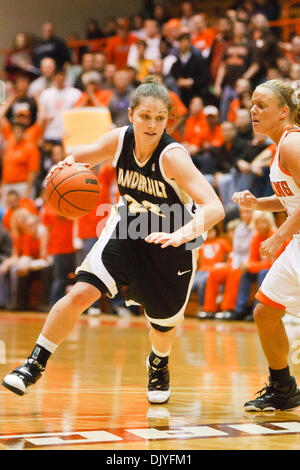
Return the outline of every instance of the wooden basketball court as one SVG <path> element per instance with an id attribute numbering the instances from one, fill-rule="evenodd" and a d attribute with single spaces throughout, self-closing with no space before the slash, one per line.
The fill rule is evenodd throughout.
<path id="1" fill-rule="evenodd" d="M 167 405 L 149 405 L 146 396 L 147 377 L 145 363 L 149 348 L 147 325 L 143 317 L 120 318 L 110 315 L 102 315 L 98 317 L 83 316 L 69 337 L 59 348 L 48 364 L 46 372 L 37 385 L 30 389 L 28 396 L 18 397 L 0 386 L 0 449 L 65 449 L 140 450 L 265 449 L 299 449 L 300 429 L 300 408 L 291 412 L 253 413 L 244 412 L 243 403 L 252 397 L 262 387 L 267 379 L 267 366 L 259 342 L 254 323 L 237 322 L 200 321 L 194 318 L 186 318 L 179 331 L 173 349 L 170 361 L 172 397 Z M 1 382 L 4 375 L 23 362 L 32 349 L 45 319 L 45 314 L 29 313 L 11 313 L 1 312 L 0 317 L 0 340 L 2 346 L 0 360 Z M 291 343 L 291 370 L 300 383 L 300 353 L 300 325 L 288 325 L 287 329 Z"/>

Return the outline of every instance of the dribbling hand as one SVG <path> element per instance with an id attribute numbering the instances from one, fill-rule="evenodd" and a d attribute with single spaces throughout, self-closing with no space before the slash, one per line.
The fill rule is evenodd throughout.
<path id="1" fill-rule="evenodd" d="M 46 182 L 48 183 L 53 174 L 56 169 L 61 169 L 67 166 L 70 166 L 79 162 L 75 162 L 73 155 L 70 155 L 56 165 L 53 166 L 50 171 L 46 177 Z M 90 164 L 86 163 L 80 163 L 80 165 L 82 165 L 87 168 L 90 168 Z"/>
<path id="2" fill-rule="evenodd" d="M 235 192 L 232 197 L 232 201 L 236 203 L 242 207 L 242 208 L 255 210 L 257 206 L 257 199 L 250 191 L 246 190 L 245 191 L 239 192 Z"/>

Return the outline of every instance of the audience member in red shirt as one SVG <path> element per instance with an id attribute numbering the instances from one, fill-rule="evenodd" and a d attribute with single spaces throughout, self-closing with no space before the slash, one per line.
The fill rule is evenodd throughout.
<path id="1" fill-rule="evenodd" d="M 126 67 L 127 63 L 128 54 L 130 46 L 136 42 L 137 38 L 133 34 L 129 32 L 129 25 L 128 20 L 120 17 L 117 21 L 117 34 L 114 36 L 108 39 L 106 49 L 107 63 L 110 64 L 112 63 L 116 65 L 117 69 L 122 69 Z"/>
<path id="2" fill-rule="evenodd" d="M 199 142 L 199 137 L 203 131 L 208 126 L 205 114 L 203 110 L 204 108 L 203 101 L 201 97 L 195 96 L 191 101 L 189 108 L 189 116 L 185 122 L 183 140 L 182 144 L 184 145 L 187 150 L 192 156 L 199 152 L 200 148 L 198 144 Z"/>

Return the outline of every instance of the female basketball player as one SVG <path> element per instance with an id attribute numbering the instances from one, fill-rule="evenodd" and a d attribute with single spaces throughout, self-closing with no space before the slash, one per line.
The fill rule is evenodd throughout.
<path id="1" fill-rule="evenodd" d="M 195 168 L 189 155 L 182 146 L 164 132 L 170 107 L 169 95 L 166 88 L 150 77 L 137 88 L 131 101 L 129 112 L 130 126 L 116 129 L 105 134 L 94 144 L 72 156 L 67 157 L 60 167 L 79 162 L 93 167 L 105 160 L 111 160 L 116 167 L 118 187 L 121 195 L 120 202 L 112 209 L 110 217 L 99 239 L 76 272 L 77 282 L 71 291 L 54 305 L 50 312 L 32 353 L 23 365 L 4 378 L 3 386 L 20 395 L 24 395 L 28 386 L 36 382 L 43 372 L 49 357 L 67 336 L 82 313 L 102 295 L 106 294 L 113 297 L 121 288 L 127 299 L 143 305 L 150 327 L 150 340 L 153 348 L 147 360 L 149 376 L 148 399 L 150 403 L 166 403 L 170 397 L 168 359 L 172 343 L 176 333 L 176 326 L 182 319 L 193 282 L 196 265 L 196 254 L 195 243 L 203 242 L 201 235 L 225 217 L 223 207 L 214 191 L 199 171 Z M 196 213 L 192 213 L 193 201 L 202 207 Z"/>
<path id="2" fill-rule="evenodd" d="M 277 150 L 270 167 L 270 176 L 271 184 L 275 194 L 270 197 L 256 199 L 249 191 L 245 191 L 233 194 L 232 200 L 242 207 L 272 212 L 286 210 L 288 214 L 288 218 L 271 237 L 261 244 L 261 254 L 273 258 L 285 240 L 293 236 L 292 240 L 282 254 L 274 263 L 268 272 L 256 296 L 258 303 L 254 312 L 254 316 L 258 329 L 260 339 L 270 370 L 269 385 L 261 389 L 259 397 L 245 404 L 245 410 L 250 411 L 267 411 L 292 409 L 300 405 L 300 391 L 297 387 L 295 380 L 290 374 L 288 364 L 288 357 L 289 345 L 282 319 L 285 312 L 293 314 L 300 313 L 300 128 L 295 125 L 300 123 L 299 101 L 290 85 L 281 80 L 271 80 L 260 85 L 255 89 L 251 111 L 253 126 L 256 133 L 267 135 L 277 144 Z"/>

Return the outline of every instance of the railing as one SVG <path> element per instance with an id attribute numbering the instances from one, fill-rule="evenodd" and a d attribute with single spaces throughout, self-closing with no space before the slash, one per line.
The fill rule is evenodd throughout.
<path id="1" fill-rule="evenodd" d="M 291 33 L 295 32 L 296 34 L 300 35 L 300 18 L 291 18 L 284 16 L 289 14 L 289 8 L 293 5 L 299 3 L 300 7 L 300 0 L 289 0 L 284 6 L 282 10 L 282 18 L 278 20 L 273 21 L 269 22 L 271 27 L 277 27 L 282 28 L 282 38 L 283 42 L 288 42 Z M 77 40 L 69 41 L 67 44 L 68 47 L 74 49 L 75 57 L 79 57 L 79 52 L 81 47 L 87 47 L 89 51 L 104 51 L 106 44 L 107 40 L 106 38 L 102 39 L 85 40 Z M 10 49 L 0 49 L 0 56 L 8 54 L 10 51 Z"/>

